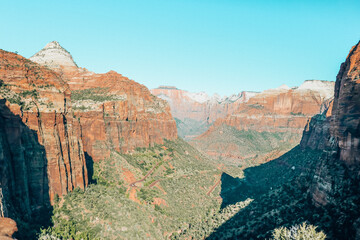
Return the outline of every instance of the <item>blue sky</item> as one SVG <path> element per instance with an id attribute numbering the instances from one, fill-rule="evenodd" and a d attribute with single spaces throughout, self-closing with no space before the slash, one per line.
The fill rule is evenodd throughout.
<path id="1" fill-rule="evenodd" d="M 222 95 L 234 93 L 244 90 L 262 90 L 272 88 L 285 84 L 292 86 L 300 85 L 305 79 L 335 80 L 336 75 L 350 48 L 360 40 L 360 1 L 305 0 L 299 1 L 286 0 L 282 1 L 198 0 L 142 0 L 84 1 L 80 0 L 64 1 L 28 1 L 2 0 L 0 6 L 0 49 L 17 52 L 26 57 L 30 57 L 51 41 L 56 40 L 72 54 L 78 65 L 99 73 L 114 70 L 151 88 L 161 85 L 171 85 L 190 91 L 205 91 L 211 94 L 216 92 Z"/>

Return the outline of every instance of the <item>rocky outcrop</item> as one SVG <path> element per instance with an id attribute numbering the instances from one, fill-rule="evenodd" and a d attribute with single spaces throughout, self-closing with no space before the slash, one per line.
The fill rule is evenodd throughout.
<path id="1" fill-rule="evenodd" d="M 345 62 L 341 66 L 336 82 L 334 96 L 334 101 L 331 122 L 331 134 L 338 143 L 340 159 L 350 165 L 360 165 L 360 42 L 357 45 L 352 48 Z"/>
<path id="2" fill-rule="evenodd" d="M 8 240 L 13 239 L 12 236 L 16 231 L 18 231 L 16 222 L 13 220 L 9 218 L 6 218 L 0 217 L 0 240 Z"/>
<path id="3" fill-rule="evenodd" d="M 31 215 L 45 207 L 49 206 L 51 200 L 57 195 L 62 196 L 77 187 L 83 188 L 88 184 L 87 173 L 83 148 L 80 136 L 80 127 L 73 117 L 69 87 L 55 72 L 30 61 L 16 54 L 0 50 L 0 160 L 0 189 L 3 195 L 1 201 L 3 206 L 8 210 L 7 214 L 11 216 L 17 213 L 23 218 L 30 219 Z"/>
<path id="4" fill-rule="evenodd" d="M 280 86 L 279 88 L 267 90 L 248 99 L 248 101 L 240 104 L 235 111 L 224 118 L 217 119 L 211 127 L 202 135 L 191 141 L 192 144 L 213 158 L 234 161 L 241 163 L 247 159 L 252 158 L 254 163 L 262 163 L 278 157 L 299 143 L 304 126 L 309 123 L 310 118 L 315 115 L 321 113 L 326 114 L 331 111 L 334 87 L 334 82 L 315 80 L 309 80 L 304 82 L 301 86 L 294 88 L 290 88 L 285 85 Z M 254 145 L 251 149 L 243 147 L 244 143 L 248 146 Z M 228 138 L 234 140 L 225 146 L 224 143 L 229 142 Z M 311 122 L 311 126 L 315 124 L 315 119 Z M 309 141 L 313 141 L 313 137 L 309 137 Z M 267 145 L 262 146 L 263 142 Z"/>
<path id="5" fill-rule="evenodd" d="M 353 187 L 359 183 L 360 161 L 360 42 L 352 48 L 346 60 L 341 66 L 336 82 L 335 86 L 333 107 L 331 116 L 327 117 L 323 116 L 318 116 L 312 119 L 305 129 L 301 143 L 303 149 L 310 148 L 324 150 L 324 157 L 320 160 L 314 176 L 310 191 L 313 202 L 316 206 L 326 206 L 330 204 L 335 205 L 349 203 L 358 197 L 357 187 Z M 360 215 L 351 210 L 352 214 Z"/>
<path id="6" fill-rule="evenodd" d="M 285 86 L 275 89 L 267 90 L 251 98 L 245 103 L 241 104 L 237 111 L 223 119 L 220 119 L 214 123 L 213 128 L 223 124 L 237 128 L 239 130 L 249 130 L 279 132 L 292 132 L 301 133 L 308 120 L 314 115 L 327 110 L 323 103 L 329 101 L 334 88 L 334 82 L 314 80 L 307 80 L 300 87 L 291 89 Z"/>
<path id="7" fill-rule="evenodd" d="M 74 115 L 81 129 L 81 138 L 83 142 L 86 154 L 96 162 L 109 156 L 111 150 L 122 152 L 128 152 L 138 147 L 148 147 L 155 144 L 159 144 L 163 143 L 163 139 L 168 139 L 173 140 L 177 138 L 176 124 L 172 117 L 170 110 L 166 102 L 152 95 L 146 87 L 113 71 L 103 74 L 96 74 L 85 69 L 74 66 L 62 65 L 62 60 L 58 62 L 58 58 L 53 59 L 53 55 L 47 53 L 47 48 L 48 44 L 44 49 L 39 52 L 42 58 L 32 58 L 42 64 L 51 61 L 58 63 L 59 67 L 53 68 L 69 85 L 72 96 Z"/>
<path id="8" fill-rule="evenodd" d="M 323 150 L 328 148 L 329 146 L 330 121 L 326 117 L 326 115 L 322 114 L 318 114 L 311 118 L 306 125 L 303 132 L 302 138 L 300 144 L 303 148 L 308 147 L 314 150 L 316 149 Z"/>
<path id="9" fill-rule="evenodd" d="M 188 140 L 198 136 L 207 130 L 209 126 L 219 118 L 223 118 L 229 114 L 234 113 L 241 103 L 248 101 L 248 99 L 257 94 L 256 92 L 243 92 L 229 96 L 221 97 L 215 93 L 212 97 L 208 95 L 204 92 L 194 93 L 178 89 L 176 87 L 166 86 L 161 86 L 158 88 L 150 90 L 154 95 L 165 100 L 169 103 L 172 115 L 176 119 L 178 123 L 177 125 L 180 136 Z"/>
<path id="10" fill-rule="evenodd" d="M 73 59 L 71 55 L 68 51 L 61 47 L 59 43 L 55 41 L 48 43 L 42 50 L 36 53 L 36 54 L 29 58 L 31 61 L 39 63 L 39 64 L 47 66 L 51 68 L 60 68 L 61 66 L 66 67 L 77 67 L 77 66 Z"/>

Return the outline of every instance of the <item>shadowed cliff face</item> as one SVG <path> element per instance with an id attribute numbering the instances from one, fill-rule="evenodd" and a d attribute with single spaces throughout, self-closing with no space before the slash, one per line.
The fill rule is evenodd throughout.
<path id="1" fill-rule="evenodd" d="M 18 222 L 28 222 L 31 224 L 20 224 L 17 238 L 24 239 L 30 239 L 35 237 L 36 231 L 40 230 L 40 226 L 47 226 L 50 221 L 51 206 L 49 192 L 48 165 L 47 156 L 45 148 L 39 141 L 37 132 L 26 126 L 18 115 L 14 115 L 6 105 L 6 101 L 2 98 L 0 101 L 0 196 L 0 217 L 10 217 Z"/>
<path id="2" fill-rule="evenodd" d="M 333 111 L 331 119 L 331 135 L 335 138 L 338 143 L 339 148 L 340 160 L 344 161 L 349 165 L 360 165 L 360 42 L 352 48 L 345 62 L 341 66 L 336 82 L 334 97 L 335 97 Z"/>
<path id="3" fill-rule="evenodd" d="M 314 117 L 304 130 L 303 137 L 301 144 L 302 148 L 308 148 L 325 150 L 329 154 L 319 163 L 311 189 L 313 201 L 316 206 L 325 206 L 339 200 L 334 196 L 343 191 L 343 185 L 349 181 L 355 181 L 357 175 L 360 167 L 360 43 L 352 48 L 346 60 L 341 66 L 337 78 L 335 87 L 333 108 L 331 116 L 327 118 L 321 115 Z"/>
<path id="4" fill-rule="evenodd" d="M 16 209 L 26 219 L 30 219 L 34 209 L 38 209 L 44 207 L 49 207 L 50 201 L 48 187 L 47 165 L 45 147 L 39 143 L 36 131 L 29 129 L 22 121 L 20 117 L 13 114 L 5 104 L 5 100 L 3 98 L 0 102 L 0 152 L 1 184 L 3 196 L 3 216 L 8 216 L 15 217 L 12 210 Z"/>
<path id="5" fill-rule="evenodd" d="M 360 70 L 360 41 L 350 52 L 345 62 L 341 66 L 336 82 L 333 106 L 331 116 L 325 114 L 317 115 L 310 120 L 304 129 L 300 147 L 289 152 L 278 159 L 254 168 L 245 169 L 245 179 L 240 181 L 237 187 L 228 192 L 225 184 L 222 190 L 222 197 L 230 203 L 238 198 L 241 202 L 248 195 L 255 199 L 248 207 L 240 211 L 236 215 L 213 232 L 208 239 L 263 239 L 271 236 L 271 230 L 280 226 L 288 227 L 301 222 L 306 221 L 317 226 L 326 233 L 328 239 L 360 239 L 360 166 L 359 162 L 360 122 L 360 87 Z M 274 166 L 282 157 L 287 166 L 295 158 L 298 163 L 305 162 L 302 166 L 303 170 L 300 176 L 290 174 L 288 180 L 280 182 L 283 175 L 280 168 Z M 263 195 L 249 194 L 249 187 L 262 191 Z M 266 188 L 273 186 L 278 181 L 280 187 L 268 190 Z M 251 182 L 251 173 L 255 173 L 254 182 Z M 285 171 L 288 175 L 292 167 Z M 300 166 L 293 168 L 297 170 Z"/>
<path id="6" fill-rule="evenodd" d="M 80 133 L 80 126 L 73 118 L 70 94 L 68 86 L 59 75 L 48 69 L 32 62 L 16 54 L 0 50 L 0 215 L 13 218 L 18 224 L 19 231 L 15 237 L 22 239 L 34 239 L 41 226 L 46 226 L 50 223 L 51 209 L 51 203 L 56 196 L 62 196 L 77 187 L 84 189 L 88 182 L 87 171 Z"/>

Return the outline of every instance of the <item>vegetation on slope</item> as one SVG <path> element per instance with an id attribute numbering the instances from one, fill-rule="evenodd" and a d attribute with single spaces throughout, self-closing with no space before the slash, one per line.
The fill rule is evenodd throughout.
<path id="1" fill-rule="evenodd" d="M 301 224 L 290 227 L 292 228 L 281 227 L 274 230 L 273 235 L 273 240 L 323 240 L 327 237 L 326 236 L 322 231 L 318 232 L 316 231 L 316 227 L 312 225 L 307 225 L 305 222 Z"/>
<path id="2" fill-rule="evenodd" d="M 260 132 L 252 130 L 238 130 L 233 127 L 225 125 L 221 125 L 207 135 L 204 135 L 199 138 L 195 139 L 190 142 L 195 147 L 218 161 L 236 165 L 243 168 L 254 166 L 276 158 L 285 153 L 297 145 L 300 141 L 301 135 L 287 132 Z"/>
<path id="3" fill-rule="evenodd" d="M 220 210 L 221 199 L 217 198 L 220 192 L 220 186 L 216 187 L 212 193 L 208 194 L 209 190 L 219 179 L 224 168 L 205 158 L 198 152 L 181 139 L 172 142 L 168 141 L 163 145 L 159 145 L 146 149 L 138 149 L 129 155 L 112 152 L 111 157 L 94 165 L 94 179 L 97 184 L 91 184 L 85 191 L 77 190 L 67 195 L 54 206 L 53 227 L 45 230 L 42 237 L 52 235 L 64 239 L 72 238 L 77 239 L 161 239 L 174 238 L 193 225 L 199 225 Z M 234 174 L 241 174 L 237 169 L 227 169 Z M 204 231 L 202 237 L 206 236 Z"/>
<path id="4" fill-rule="evenodd" d="M 183 120 L 182 120 L 175 118 L 176 123 L 178 132 L 178 135 L 185 140 L 190 140 L 197 136 L 198 136 L 204 133 L 210 126 L 207 122 L 199 121 L 192 119 L 187 118 Z"/>
<path id="5" fill-rule="evenodd" d="M 230 203 L 240 201 L 247 198 L 255 199 L 247 207 L 241 210 L 229 220 L 214 231 L 207 239 L 267 239 L 271 237 L 274 229 L 281 227 L 290 228 L 303 222 L 307 222 L 317 227 L 326 234 L 327 239 L 357 239 L 353 222 L 359 221 L 360 212 L 359 175 L 352 178 L 348 177 L 346 181 L 341 180 L 344 176 L 350 176 L 343 164 L 329 157 L 328 162 L 332 170 L 331 175 L 338 176 L 338 185 L 332 189 L 332 196 L 334 200 L 324 207 L 315 207 L 313 203 L 310 188 L 317 179 L 315 173 L 316 166 L 328 158 L 328 153 L 309 149 L 303 150 L 298 147 L 279 158 L 268 163 L 245 170 L 244 179 L 232 179 L 239 184 L 230 190 L 220 195 L 226 200 L 226 195 L 231 196 Z"/>

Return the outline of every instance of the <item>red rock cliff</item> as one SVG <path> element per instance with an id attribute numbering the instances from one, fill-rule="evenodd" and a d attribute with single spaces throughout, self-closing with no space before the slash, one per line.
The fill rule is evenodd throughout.
<path id="1" fill-rule="evenodd" d="M 52 71 L 28 60 L 16 54 L 0 50 L 0 110 L 0 178 L 1 184 L 0 189 L 4 195 L 1 202 L 11 208 L 15 205 L 20 206 L 22 215 L 29 217 L 33 211 L 49 204 L 55 195 L 63 195 L 77 187 L 84 188 L 88 182 L 82 143 L 80 137 L 80 127 L 77 121 L 74 121 L 71 105 L 71 97 L 68 84 L 62 80 L 60 76 Z"/>
<path id="2" fill-rule="evenodd" d="M 328 101 L 333 91 L 334 82 L 330 82 L 314 80 L 310 80 L 304 82 L 300 87 L 291 89 L 285 86 L 272 90 L 267 90 L 249 99 L 249 101 L 240 105 L 238 109 L 233 113 L 215 122 L 212 129 L 223 124 L 237 128 L 239 130 L 249 130 L 276 132 L 292 132 L 301 133 L 308 120 L 314 115 L 319 113 L 325 110 L 324 103 Z"/>
<path id="3" fill-rule="evenodd" d="M 235 111 L 224 118 L 219 118 L 206 132 L 195 139 L 191 143 L 210 156 L 217 159 L 229 160 L 233 162 L 242 164 L 245 159 L 252 159 L 253 163 L 260 163 L 265 162 L 280 156 L 299 143 L 304 127 L 312 116 L 321 112 L 331 112 L 332 95 L 334 87 L 334 82 L 314 80 L 304 81 L 302 85 L 296 88 L 290 88 L 286 86 L 282 86 L 276 89 L 268 90 L 249 98 L 247 102 L 241 103 Z M 244 144 L 254 147 L 245 148 Z M 258 146 L 266 142 L 266 146 Z M 252 136 L 247 136 L 246 132 Z M 228 139 L 232 139 L 231 143 Z M 259 143 L 255 144 L 257 140 Z"/>
<path id="4" fill-rule="evenodd" d="M 85 151 L 96 161 L 109 156 L 111 150 L 115 150 L 119 152 L 128 152 L 138 147 L 148 147 L 155 144 L 159 144 L 163 143 L 163 139 L 168 139 L 173 140 L 177 138 L 176 124 L 171 115 L 170 110 L 166 102 L 152 95 L 146 87 L 131 80 L 113 71 L 103 74 L 96 74 L 83 69 L 74 69 L 74 71 L 66 71 L 65 76 L 69 81 L 70 87 L 73 92 L 74 106 L 76 106 L 75 115 L 79 120 L 82 131 L 82 136 Z"/>
<path id="5" fill-rule="evenodd" d="M 343 204 L 335 202 L 339 201 L 338 196 L 344 198 L 348 194 L 355 197 L 357 193 L 353 193 L 353 186 L 357 184 L 360 166 L 360 42 L 352 48 L 346 60 L 341 66 L 337 78 L 335 86 L 333 107 L 331 116 L 325 118 L 325 116 L 318 116 L 312 120 L 305 128 L 301 145 L 304 149 L 308 148 L 324 150 L 324 157 L 319 161 L 319 165 L 316 169 L 312 185 L 310 191 L 313 201 L 316 206 L 324 206 L 330 203 L 337 204 Z M 360 234 L 360 229 L 358 229 L 358 234 Z"/>
<path id="6" fill-rule="evenodd" d="M 163 86 L 158 88 L 151 90 L 151 93 L 165 100 L 169 103 L 171 110 L 173 116 L 181 120 L 192 119 L 197 121 L 206 122 L 210 124 L 219 118 L 222 118 L 229 114 L 233 113 L 238 107 L 240 103 L 246 102 L 248 99 L 257 94 L 254 92 L 242 92 L 236 95 L 230 97 L 226 97 L 222 98 L 217 95 L 210 97 L 205 92 L 199 93 L 193 93 L 182 90 L 172 87 Z"/>
<path id="7" fill-rule="evenodd" d="M 341 66 L 336 82 L 334 96 L 334 103 L 331 121 L 331 134 L 338 143 L 339 149 L 340 159 L 350 165 L 360 165 L 360 42 L 352 48 L 345 62 Z"/>
<path id="8" fill-rule="evenodd" d="M 164 139 L 172 140 L 177 138 L 176 124 L 165 101 L 153 96 L 146 87 L 119 74 L 113 71 L 103 74 L 97 74 L 89 71 L 83 68 L 78 68 L 67 51 L 62 48 L 57 42 L 51 42 L 41 51 L 41 54 L 35 54 L 31 59 L 45 65 L 49 65 L 64 78 L 69 85 L 72 92 L 72 98 L 74 114 L 81 129 L 81 134 L 85 152 L 96 161 L 103 159 L 109 156 L 112 149 L 120 152 L 128 152 L 138 147 L 148 147 L 154 144 L 162 144 Z"/>

